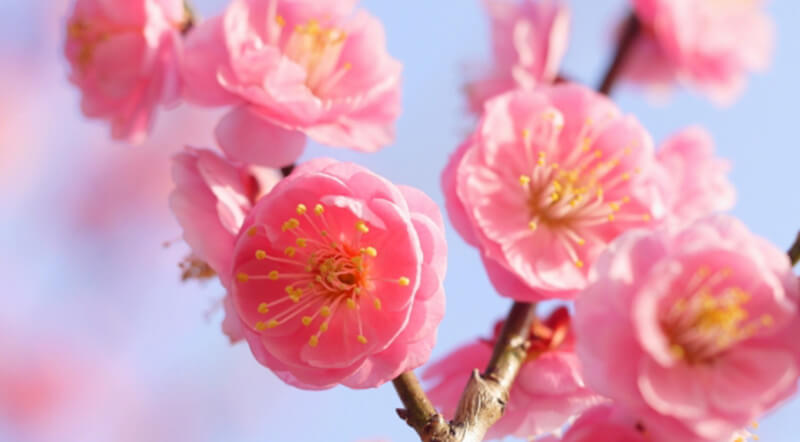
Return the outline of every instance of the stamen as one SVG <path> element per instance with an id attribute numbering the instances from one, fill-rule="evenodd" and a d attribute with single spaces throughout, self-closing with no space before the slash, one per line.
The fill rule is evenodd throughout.
<path id="1" fill-rule="evenodd" d="M 407 286 L 411 283 L 410 282 L 409 278 L 405 277 L 400 277 L 397 281 L 398 284 L 402 286 Z"/>

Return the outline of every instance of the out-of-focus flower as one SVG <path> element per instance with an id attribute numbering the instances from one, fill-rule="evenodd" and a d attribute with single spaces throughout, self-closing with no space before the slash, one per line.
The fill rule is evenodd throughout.
<path id="1" fill-rule="evenodd" d="M 730 166 L 728 162 L 714 155 L 714 144 L 711 135 L 701 127 L 692 127 L 677 133 L 665 141 L 656 153 L 657 160 L 663 170 L 664 185 L 672 189 L 664 193 L 670 198 L 667 203 L 671 217 L 679 224 L 687 224 L 714 213 L 729 210 L 734 206 L 736 198 L 735 188 L 727 177 Z"/>
<path id="2" fill-rule="evenodd" d="M 223 286 L 231 289 L 230 269 L 235 240 L 246 217 L 258 199 L 269 192 L 282 177 L 277 170 L 255 166 L 235 164 L 230 162 L 211 151 L 203 149 L 188 148 L 174 157 L 172 170 L 175 187 L 170 196 L 170 206 L 183 230 L 183 238 L 192 250 L 192 254 L 181 264 L 184 279 L 192 278 L 203 279 L 218 275 Z M 226 315 L 222 328 L 233 342 L 242 339 L 241 327 L 231 307 L 231 299 L 227 295 L 223 302 Z"/>
<path id="3" fill-rule="evenodd" d="M 492 42 L 494 58 L 491 68 L 483 68 L 478 76 L 466 85 L 466 89 L 471 110 L 481 114 L 486 101 L 495 96 L 516 89 L 531 89 L 539 83 L 552 83 L 557 77 L 561 62 L 567 48 L 569 33 L 570 14 L 566 6 L 558 0 L 482 0 L 491 20 Z"/>
<path id="4" fill-rule="evenodd" d="M 444 293 L 442 285 L 446 266 L 446 247 L 440 211 L 428 197 L 416 189 L 395 185 L 357 165 L 326 160 L 315 160 L 301 166 L 257 203 L 243 226 L 235 248 L 233 272 L 236 278 L 232 292 L 235 306 L 243 324 L 245 335 L 256 358 L 286 382 L 299 388 L 322 389 L 341 384 L 354 388 L 375 387 L 426 362 L 434 345 L 437 327 L 444 313 Z"/>
<path id="5" fill-rule="evenodd" d="M 545 321 L 536 321 L 530 331 L 531 346 L 528 361 L 523 365 L 510 393 L 510 399 L 504 415 L 487 433 L 487 438 L 498 439 L 508 436 L 531 438 L 555 431 L 563 426 L 571 416 L 581 413 L 585 409 L 602 401 L 601 397 L 592 392 L 584 385 L 579 362 L 574 352 L 574 338 L 570 329 L 570 319 L 568 310 L 563 307 L 553 312 Z M 491 340 L 481 340 L 460 348 L 426 370 L 424 377 L 434 381 L 435 385 L 427 394 L 449 419 L 453 417 L 466 381 L 466 376 L 471 370 L 484 368 L 491 357 L 496 336 Z M 495 328 L 496 335 L 503 325 L 501 321 Z"/>
<path id="6" fill-rule="evenodd" d="M 656 169 L 651 137 L 632 116 L 623 116 L 612 102 L 588 89 L 575 85 L 558 85 L 553 87 L 505 94 L 490 101 L 476 131 L 452 157 L 442 177 L 449 215 L 455 227 L 468 243 L 479 248 L 493 285 L 503 295 L 523 302 L 555 297 L 571 297 L 585 286 L 588 270 L 609 242 L 627 230 L 648 225 L 664 216 L 663 187 L 654 176 Z"/>
<path id="7" fill-rule="evenodd" d="M 589 287 L 577 298 L 575 325 L 578 353 L 584 366 L 587 384 L 599 393 L 616 401 L 672 440 L 724 440 L 777 405 L 795 392 L 800 371 L 800 357 L 798 303 L 800 288 L 785 254 L 749 232 L 741 223 L 729 217 L 717 216 L 702 220 L 675 234 L 666 229 L 653 232 L 632 232 L 615 241 L 596 264 Z"/>
<path id="8" fill-rule="evenodd" d="M 70 80 L 82 91 L 82 111 L 89 117 L 109 120 L 113 138 L 139 143 L 143 141 L 152 125 L 156 109 L 160 106 L 175 103 L 179 97 L 180 89 L 178 65 L 179 34 L 186 19 L 183 2 L 179 0 L 132 0 L 121 2 L 112 2 L 100 0 L 77 0 L 68 22 L 65 53 L 71 67 Z"/>
<path id="9" fill-rule="evenodd" d="M 774 36 L 773 24 L 765 12 L 762 0 L 633 0 L 637 16 L 643 27 L 643 31 L 635 43 L 631 55 L 624 68 L 627 77 L 634 82 L 666 89 L 677 81 L 689 85 L 707 95 L 718 104 L 730 104 L 742 91 L 750 72 L 764 70 L 770 62 Z"/>
<path id="10" fill-rule="evenodd" d="M 372 152 L 390 143 L 394 136 L 394 123 L 400 112 L 400 81 L 401 65 L 386 53 L 385 38 L 381 23 L 363 11 L 353 14 L 355 0 L 235 0 L 222 16 L 211 19 L 189 33 L 182 65 L 187 100 L 206 106 L 236 106 L 222 122 L 218 140 L 225 151 L 234 148 L 239 155 L 248 154 L 247 161 L 254 162 L 257 157 L 264 166 L 280 167 L 291 163 L 302 151 L 302 143 L 295 136 L 295 149 L 288 152 L 284 142 L 275 146 L 261 142 L 279 131 L 273 124 L 289 130 L 297 130 L 324 144 Z"/>
<path id="11" fill-rule="evenodd" d="M 651 414 L 647 417 L 634 415 L 618 405 L 613 403 L 603 403 L 587 411 L 572 424 L 562 438 L 552 437 L 543 438 L 540 442 L 671 442 L 679 441 L 684 442 L 744 442 L 759 439 L 746 429 L 737 431 L 730 436 L 718 439 L 700 439 L 688 434 L 674 433 L 664 429 L 658 425 L 664 418 Z"/>

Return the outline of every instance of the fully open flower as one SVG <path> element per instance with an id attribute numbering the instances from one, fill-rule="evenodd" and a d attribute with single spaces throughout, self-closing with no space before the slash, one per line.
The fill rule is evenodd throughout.
<path id="1" fill-rule="evenodd" d="M 233 164 L 209 150 L 188 148 L 173 158 L 173 177 L 175 189 L 170 196 L 170 206 L 184 232 L 183 237 L 192 250 L 192 254 L 181 264 L 184 278 L 195 278 L 202 279 L 218 275 L 223 286 L 230 289 L 231 281 L 229 271 L 236 237 L 246 217 L 256 201 L 271 190 L 281 177 L 278 171 L 261 167 Z M 232 311 L 230 297 L 226 296 L 224 302 L 226 313 L 223 329 L 233 341 L 242 339 L 241 327 L 237 315 Z"/>
<path id="2" fill-rule="evenodd" d="M 774 36 L 773 25 L 764 10 L 762 0 L 633 0 L 637 15 L 644 28 L 625 67 L 628 78 L 637 82 L 664 87 L 676 81 L 687 83 L 708 95 L 718 103 L 727 104 L 734 100 L 745 86 L 747 75 L 752 71 L 763 70 L 769 63 Z"/>
<path id="3" fill-rule="evenodd" d="M 567 309 L 562 307 L 556 310 L 544 321 L 536 321 L 531 329 L 529 359 L 523 366 L 510 392 L 510 400 L 503 416 L 487 433 L 488 439 L 501 439 L 507 435 L 526 439 L 552 432 L 562 427 L 570 417 L 603 400 L 584 385 L 579 362 L 574 352 L 574 339 L 570 329 L 570 318 Z M 429 397 L 444 413 L 448 418 L 452 418 L 464 387 L 467 375 L 474 369 L 484 369 L 491 357 L 496 336 L 491 340 L 481 340 L 461 348 L 427 369 L 423 377 L 436 381 L 435 385 L 428 393 Z M 501 321 L 495 328 L 496 335 L 503 325 Z"/>
<path id="4" fill-rule="evenodd" d="M 588 385 L 638 415 L 660 416 L 659 429 L 673 434 L 688 434 L 670 440 L 724 440 L 794 393 L 800 371 L 798 300 L 800 289 L 785 254 L 748 232 L 744 226 L 732 218 L 717 216 L 700 221 L 675 234 L 667 230 L 629 233 L 614 243 L 595 266 L 590 285 L 577 299 L 575 323 L 578 353 L 586 369 L 585 374 Z"/>
<path id="5" fill-rule="evenodd" d="M 189 34 L 182 65 L 188 101 L 210 106 L 231 105 L 236 106 L 223 121 L 219 142 L 224 149 L 236 144 L 238 148 L 265 151 L 260 155 L 265 166 L 285 166 L 269 156 L 276 154 L 270 146 L 255 141 L 242 145 L 250 139 L 261 140 L 260 131 L 270 130 L 270 123 L 292 130 L 302 131 L 318 142 L 365 151 L 375 151 L 393 141 L 394 123 L 400 112 L 400 79 L 401 65 L 386 53 L 384 33 L 380 22 L 363 11 L 353 15 L 354 0 L 234 0 L 223 15 L 207 21 Z"/>
<path id="6" fill-rule="evenodd" d="M 567 7 L 558 0 L 483 0 L 490 17 L 494 58 L 492 68 L 483 69 L 480 75 L 466 86 L 471 109 L 477 113 L 482 112 L 485 101 L 497 95 L 516 89 L 531 89 L 539 83 L 552 83 L 557 77 L 561 61 L 567 49 L 570 17 Z"/>
<path id="7" fill-rule="evenodd" d="M 674 221 L 679 224 L 690 223 L 714 213 L 729 210 L 734 206 L 736 195 L 735 188 L 726 176 L 730 166 L 728 162 L 714 155 L 714 144 L 710 134 L 700 127 L 690 127 L 679 132 L 667 139 L 657 151 L 656 158 L 664 173 L 663 178 L 664 184 L 669 190 L 665 193 L 668 197 L 667 203 L 669 212 Z"/>
<path id="8" fill-rule="evenodd" d="M 656 171 L 651 138 L 633 117 L 623 116 L 612 102 L 586 88 L 575 85 L 559 85 L 551 88 L 509 93 L 488 102 L 484 117 L 476 131 L 451 159 L 443 175 L 443 185 L 449 214 L 455 226 L 468 243 L 479 247 L 490 277 L 501 294 L 522 301 L 572 296 L 585 286 L 588 269 L 609 242 L 628 229 L 648 225 L 663 216 L 663 187 L 653 175 Z"/>
<path id="9" fill-rule="evenodd" d="M 68 22 L 65 53 L 71 67 L 70 79 L 82 92 L 82 110 L 89 117 L 110 120 L 113 138 L 139 142 L 145 138 L 152 124 L 158 105 L 174 103 L 178 98 L 180 87 L 177 63 L 180 32 L 186 21 L 183 2 L 179 0 L 133 0 L 121 2 L 112 2 L 100 0 L 77 0 L 71 17 Z"/>
<path id="10" fill-rule="evenodd" d="M 354 388 L 374 387 L 422 364 L 427 360 L 435 340 L 436 329 L 444 313 L 444 292 L 442 286 L 446 264 L 446 247 L 441 216 L 435 204 L 418 190 L 393 184 L 357 165 L 326 160 L 315 160 L 301 166 L 280 183 L 253 208 L 238 237 L 231 271 L 236 278 L 232 293 L 236 308 L 245 327 L 245 335 L 256 358 L 289 384 L 308 389 L 320 389 L 342 384 Z"/>

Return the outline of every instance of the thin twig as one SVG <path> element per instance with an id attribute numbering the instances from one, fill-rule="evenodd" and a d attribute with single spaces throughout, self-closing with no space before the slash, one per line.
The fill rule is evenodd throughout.
<path id="1" fill-rule="evenodd" d="M 797 238 L 794 243 L 788 251 L 788 255 L 790 259 L 793 266 L 797 265 L 800 261 L 800 234 L 799 232 Z"/>
<path id="2" fill-rule="evenodd" d="M 413 373 L 406 373 L 395 380 L 394 385 L 407 409 L 397 411 L 399 415 L 416 430 L 423 442 L 478 442 L 482 441 L 488 429 L 502 417 L 509 397 L 509 391 L 527 356 L 530 328 L 535 315 L 534 304 L 516 302 L 512 307 L 494 347 L 494 353 L 483 375 L 475 370 L 469 380 L 460 400 L 454 419 L 448 424 L 431 404 Z"/>
<path id="3" fill-rule="evenodd" d="M 610 95 L 618 79 L 624 65 L 641 31 L 641 25 L 635 14 L 631 13 L 625 22 L 621 37 L 616 49 L 613 60 L 607 69 L 605 74 L 598 88 L 598 92 L 606 95 Z"/>

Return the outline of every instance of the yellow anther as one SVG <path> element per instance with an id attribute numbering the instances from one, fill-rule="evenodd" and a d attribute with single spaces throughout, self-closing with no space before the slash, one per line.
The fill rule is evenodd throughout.
<path id="1" fill-rule="evenodd" d="M 551 201 L 553 202 L 557 202 L 560 198 L 560 196 L 558 192 L 553 192 L 550 196 Z"/>
<path id="2" fill-rule="evenodd" d="M 286 23 L 284 18 L 280 15 L 276 15 L 275 20 L 278 25 L 279 26 L 283 27 Z"/>
<path id="3" fill-rule="evenodd" d="M 522 186 L 528 186 L 531 180 L 532 179 L 528 176 L 526 175 L 522 175 L 519 177 L 519 181 Z"/>
<path id="4" fill-rule="evenodd" d="M 611 202 L 610 204 L 609 202 L 609 207 L 614 211 L 619 211 L 621 207 L 619 203 L 615 202 Z"/>
<path id="5" fill-rule="evenodd" d="M 608 217 L 608 221 L 614 221 L 615 219 L 615 215 L 613 214 L 609 214 Z"/>
<path id="6" fill-rule="evenodd" d="M 266 303 L 260 303 L 257 309 L 258 312 L 262 314 L 265 314 L 269 312 L 269 309 Z"/>
<path id="7" fill-rule="evenodd" d="M 360 220 L 356 222 L 355 226 L 358 231 L 362 233 L 366 233 L 369 232 L 369 229 L 364 221 Z"/>
<path id="8" fill-rule="evenodd" d="M 296 251 L 297 250 L 293 247 L 289 246 L 284 250 L 284 254 L 290 257 L 292 257 L 295 255 Z"/>
<path id="9" fill-rule="evenodd" d="M 537 230 L 538 226 L 538 225 L 536 222 L 532 221 L 530 221 L 528 225 L 529 229 L 533 231 Z"/>
<path id="10" fill-rule="evenodd" d="M 622 179 L 628 181 L 631 177 L 630 173 L 626 172 L 622 174 Z"/>
<path id="11" fill-rule="evenodd" d="M 376 298 L 375 298 L 373 302 L 373 304 L 376 310 L 381 310 L 382 308 L 382 304 L 380 299 Z"/>
<path id="12" fill-rule="evenodd" d="M 407 286 L 411 283 L 410 282 L 409 278 L 405 277 L 400 277 L 397 282 L 398 282 L 399 285 L 403 286 Z"/>
<path id="13" fill-rule="evenodd" d="M 586 240 L 582 238 L 578 238 L 576 242 L 579 246 L 582 246 L 586 244 Z"/>
<path id="14" fill-rule="evenodd" d="M 589 151 L 592 143 L 592 139 L 588 138 L 584 138 L 581 140 L 582 150 L 582 151 L 587 152 Z"/>
<path id="15" fill-rule="evenodd" d="M 346 304 L 349 309 L 355 309 L 356 307 L 356 303 L 352 298 L 348 298 L 346 301 Z"/>
<path id="16" fill-rule="evenodd" d="M 628 203 L 631 200 L 629 196 L 625 196 L 622 198 L 622 202 L 624 203 Z"/>
<path id="17" fill-rule="evenodd" d="M 366 337 L 362 335 L 359 335 L 357 338 L 360 343 L 362 344 L 366 344 L 368 342 Z"/>
<path id="18" fill-rule="evenodd" d="M 263 250 L 257 250 L 255 253 L 255 255 L 256 259 L 261 260 L 265 259 L 267 256 L 266 252 Z"/>
<path id="19" fill-rule="evenodd" d="M 556 180 L 552 182 L 553 186 L 556 191 L 557 192 L 561 192 L 563 189 L 563 187 L 559 181 Z"/>
<path id="20" fill-rule="evenodd" d="M 272 271 L 268 273 L 270 274 L 267 275 L 270 280 L 277 280 L 279 277 L 279 272 L 275 270 Z"/>
<path id="21" fill-rule="evenodd" d="M 303 238 L 297 238 L 295 242 L 298 247 L 305 248 L 307 245 L 307 239 Z"/>
<path id="22" fill-rule="evenodd" d="M 673 356 L 677 359 L 684 359 L 686 355 L 685 356 L 685 351 L 683 347 L 679 345 L 671 345 L 670 350 Z"/>
<path id="23" fill-rule="evenodd" d="M 362 265 L 362 259 L 364 259 L 360 256 L 355 256 L 351 258 L 351 260 L 355 265 L 360 266 Z"/>
<path id="24" fill-rule="evenodd" d="M 290 300 L 295 303 L 298 303 L 300 300 L 300 295 L 296 293 L 289 295 Z"/>
<path id="25" fill-rule="evenodd" d="M 759 427 L 759 423 L 755 421 L 751 423 L 751 427 L 754 429 L 758 429 Z"/>
<path id="26" fill-rule="evenodd" d="M 305 326 L 309 326 L 313 319 L 312 318 L 308 316 L 304 316 L 301 320 L 303 325 Z"/>
<path id="27" fill-rule="evenodd" d="M 522 135 L 523 139 L 529 139 L 531 135 L 531 131 L 528 129 L 523 129 L 522 131 Z"/>
<path id="28" fill-rule="evenodd" d="M 350 62 L 345 62 L 343 66 L 343 69 L 348 70 L 352 69 L 352 63 Z"/>
<path id="29" fill-rule="evenodd" d="M 255 236 L 256 235 L 258 230 L 257 229 L 255 226 L 248 228 L 247 234 L 251 237 Z"/>
<path id="30" fill-rule="evenodd" d="M 331 311 L 329 307 L 327 306 L 323 306 L 320 310 L 320 315 L 324 317 L 327 317 L 331 315 Z"/>
<path id="31" fill-rule="evenodd" d="M 328 323 L 326 322 L 324 322 L 320 325 L 319 330 L 319 331 L 323 333 L 327 331 L 328 329 Z"/>
<path id="32" fill-rule="evenodd" d="M 278 321 L 274 319 L 272 320 L 270 320 L 266 325 L 267 328 L 271 329 L 276 327 L 279 325 L 280 325 Z"/>
<path id="33" fill-rule="evenodd" d="M 318 344 L 319 340 L 318 336 L 314 335 L 312 335 L 309 339 L 309 345 L 312 347 L 316 347 Z"/>
<path id="34" fill-rule="evenodd" d="M 763 325 L 767 327 L 768 327 L 774 324 L 774 320 L 772 316 L 767 314 L 761 316 L 760 320 L 762 324 Z"/>
<path id="35" fill-rule="evenodd" d="M 249 276 L 245 273 L 238 273 L 237 276 L 237 280 L 240 282 L 246 282 L 249 280 Z"/>
<path id="36" fill-rule="evenodd" d="M 364 249 L 364 253 L 371 257 L 376 257 L 377 255 L 377 250 L 373 247 L 369 246 L 371 247 L 367 247 Z"/>
<path id="37" fill-rule="evenodd" d="M 326 237 L 328 236 L 328 232 L 325 230 L 321 230 L 320 233 L 321 236 Z"/>
<path id="38" fill-rule="evenodd" d="M 296 211 L 298 215 L 304 215 L 307 211 L 307 207 L 303 204 L 298 204 L 296 208 Z"/>
<path id="39" fill-rule="evenodd" d="M 267 327 L 265 323 L 258 321 L 255 325 L 255 329 L 258 331 L 262 331 L 266 329 Z"/>
<path id="40" fill-rule="evenodd" d="M 643 221 L 651 221 L 651 219 L 652 219 L 650 214 L 644 214 L 642 217 Z"/>
<path id="41" fill-rule="evenodd" d="M 323 205 L 321 204 L 316 204 L 315 207 L 314 211 L 316 215 L 321 216 L 324 212 L 325 210 Z"/>
<path id="42" fill-rule="evenodd" d="M 585 267 L 584 266 L 584 262 L 582 260 L 578 259 L 574 261 L 576 262 L 575 263 L 576 267 L 581 268 Z"/>

